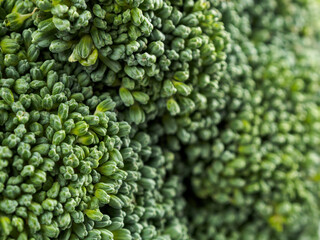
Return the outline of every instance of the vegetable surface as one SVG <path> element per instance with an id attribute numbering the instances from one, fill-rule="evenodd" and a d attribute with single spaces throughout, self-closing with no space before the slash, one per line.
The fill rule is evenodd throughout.
<path id="1" fill-rule="evenodd" d="M 318 239 L 318 226 L 320 218 L 319 171 L 320 118 L 319 29 L 316 16 L 320 4 L 315 0 L 247 0 L 243 1 L 197 0 L 0 0 L 0 240 L 39 240 L 60 239 L 113 240 L 164 240 L 215 239 L 219 240 Z"/>

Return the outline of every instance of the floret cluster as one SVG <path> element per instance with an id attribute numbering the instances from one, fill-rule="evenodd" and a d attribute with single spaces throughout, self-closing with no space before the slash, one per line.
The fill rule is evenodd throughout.
<path id="1" fill-rule="evenodd" d="M 319 55 L 320 25 L 316 18 L 320 8 L 318 0 L 250 0 L 236 1 L 212 0 L 0 0 L 0 240 L 196 240 L 284 240 L 288 239 L 317 240 L 320 220 L 320 90 Z"/>

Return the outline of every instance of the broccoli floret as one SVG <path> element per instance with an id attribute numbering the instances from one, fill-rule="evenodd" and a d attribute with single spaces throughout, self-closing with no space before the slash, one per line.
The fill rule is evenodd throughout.
<path id="1" fill-rule="evenodd" d="M 120 101 L 130 109 L 124 108 L 123 111 L 128 112 L 127 122 L 139 124 L 166 110 L 172 115 L 181 115 L 186 114 L 194 110 L 194 103 L 190 95 L 196 83 L 199 73 L 203 72 L 214 81 L 218 81 L 220 77 L 220 70 L 225 64 L 225 53 L 228 37 L 221 21 L 221 14 L 215 9 L 213 4 L 207 1 L 199 1 L 194 4 L 190 3 L 184 8 L 182 3 L 174 4 L 167 1 L 145 2 L 139 1 L 121 2 L 100 1 L 95 3 L 80 4 L 76 1 L 66 3 L 58 1 L 46 1 L 51 4 L 50 11 L 42 21 L 36 22 L 38 28 L 33 34 L 33 43 L 50 43 L 49 49 L 53 52 L 58 54 L 59 58 L 71 62 L 79 62 L 84 66 L 91 66 L 90 76 L 98 90 L 102 89 L 107 86 L 114 88 L 116 96 L 120 96 Z M 36 5 L 41 10 L 35 13 L 42 17 L 41 6 L 43 2 L 38 1 Z M 85 34 L 79 39 L 79 31 Z M 86 22 L 82 19 L 83 15 L 87 16 Z M 69 13 L 76 11 L 77 15 Z"/>
<path id="2" fill-rule="evenodd" d="M 320 34 L 316 23 L 319 4 L 314 0 L 259 1 L 181 0 L 115 0 L 0 0 L 0 239 L 13 240 L 86 239 L 90 240 L 121 239 L 132 240 L 249 239 L 318 239 L 318 222 L 320 218 L 318 181 L 319 177 L 319 92 L 318 55 Z"/>
<path id="3" fill-rule="evenodd" d="M 297 32 L 303 30 L 306 20 L 302 18 L 304 11 L 300 11 L 298 4 L 290 3 L 283 8 L 282 3 L 270 2 L 247 1 L 243 3 L 235 3 L 221 4 L 222 20 L 231 36 L 230 49 L 227 55 L 227 71 L 220 81 L 218 87 L 209 86 L 198 92 L 206 98 L 206 106 L 201 103 L 195 107 L 201 110 L 180 122 L 171 118 L 165 119 L 164 123 L 171 132 L 169 125 L 177 125 L 172 138 L 179 140 L 186 146 L 187 164 L 191 167 L 187 177 L 192 176 L 188 181 L 193 190 L 188 193 L 193 196 L 188 207 L 193 208 L 190 212 L 191 232 L 196 239 L 227 239 L 317 239 L 317 220 L 319 216 L 319 208 L 317 196 L 318 188 L 313 176 L 319 167 L 317 161 L 319 154 L 316 147 L 319 143 L 317 123 L 319 121 L 317 93 L 319 89 L 318 77 L 315 73 L 317 57 L 310 52 L 311 45 L 296 36 Z M 278 13 L 290 8 L 295 12 Z M 304 45 L 303 52 L 298 49 Z M 301 29 L 292 29 L 293 26 Z M 297 40 L 292 44 L 293 39 Z"/>
<path id="4" fill-rule="evenodd" d="M 126 158 L 130 158 L 135 152 L 129 146 L 130 125 L 126 122 L 117 120 L 114 110 L 115 104 L 109 96 L 102 96 L 93 101 L 92 94 L 82 94 L 88 92 L 76 76 L 84 73 L 71 74 L 74 70 L 75 65 L 62 66 L 53 60 L 41 60 L 41 56 L 33 62 L 26 62 L 24 56 L 18 56 L 18 63 L 10 61 L 3 67 L 0 92 L 1 100 L 1 186 L 0 204 L 1 236 L 5 238 L 29 239 L 63 239 L 71 234 L 82 239 L 91 234 L 101 235 L 106 234 L 128 234 L 125 230 L 118 232 L 113 229 L 103 229 L 103 232 L 94 227 L 94 222 L 110 218 L 106 213 L 102 213 L 100 209 L 107 205 L 115 209 L 131 206 L 130 198 L 126 197 L 131 191 L 120 195 L 119 190 L 123 182 L 130 185 L 132 180 L 126 181 L 127 171 L 136 172 L 137 168 L 132 165 L 124 165 L 124 159 L 121 152 L 127 152 Z M 22 43 L 27 42 L 31 29 L 27 29 L 10 40 L 20 42 L 20 51 L 28 52 L 28 47 Z M 114 224 L 108 220 L 107 225 Z M 126 166 L 126 171 L 122 170 Z M 11 54 L 7 53 L 4 57 Z"/>

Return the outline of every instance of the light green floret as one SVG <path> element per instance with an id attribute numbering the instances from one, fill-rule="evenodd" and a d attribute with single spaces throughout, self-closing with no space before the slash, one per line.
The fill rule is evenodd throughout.
<path id="1" fill-rule="evenodd" d="M 132 174 L 138 169 L 131 165 L 126 166 L 126 171 L 122 170 L 125 166 L 124 161 L 134 153 L 129 146 L 130 125 L 125 122 L 118 121 L 114 111 L 115 103 L 106 95 L 99 98 L 93 97 L 92 88 L 87 87 L 75 65 L 62 66 L 53 60 L 40 61 L 35 58 L 33 62 L 27 60 L 27 56 L 20 55 L 17 61 L 9 61 L 6 65 L 2 64 L 0 87 L 1 118 L 0 145 L 0 236 L 4 239 L 92 239 L 116 238 L 124 236 L 131 240 L 127 230 L 122 229 L 124 223 L 118 224 L 116 219 L 111 219 L 102 209 L 106 204 L 110 208 L 119 209 L 130 206 L 131 202 L 127 196 L 131 191 L 120 194 L 119 190 L 128 175 L 127 171 L 132 168 Z M 20 47 L 15 47 L 4 55 L 4 60 L 9 55 L 18 51 L 28 52 L 32 45 L 28 45 L 32 30 L 27 29 L 21 34 L 12 34 L 8 41 L 18 42 Z M 78 72 L 78 78 L 70 73 Z M 133 180 L 128 179 L 127 185 Z M 125 157 L 122 152 L 127 152 Z M 100 222 L 96 227 L 95 222 Z M 88 106 L 83 103 L 88 102 Z"/>
<path id="2" fill-rule="evenodd" d="M 69 2 L 44 0 L 34 2 L 38 9 L 35 22 L 38 28 L 33 34 L 33 43 L 43 47 L 48 47 L 61 61 L 79 62 L 90 75 L 91 80 L 97 91 L 97 95 L 104 92 L 104 88 L 115 90 L 115 96 L 120 96 L 121 103 L 126 107 L 121 110 L 127 112 L 127 121 L 138 125 L 153 118 L 164 111 L 168 111 L 173 116 L 187 114 L 195 110 L 195 103 L 191 96 L 197 80 L 199 73 L 204 73 L 214 81 L 218 81 L 225 66 L 225 54 L 228 38 L 221 21 L 221 15 L 215 7 L 215 3 L 207 1 L 181 1 L 175 2 L 159 0 L 155 1 L 112 1 L 106 0 L 89 2 Z M 78 12 L 75 16 L 74 11 Z"/>

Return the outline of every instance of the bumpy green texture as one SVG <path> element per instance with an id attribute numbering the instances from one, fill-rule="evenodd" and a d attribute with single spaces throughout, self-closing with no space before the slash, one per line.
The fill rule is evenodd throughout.
<path id="1" fill-rule="evenodd" d="M 242 1 L 198 0 L 0 0 L 0 240 L 81 240 L 251 240 L 288 239 L 311 240 L 319 239 L 318 230 L 320 219 L 319 179 L 320 163 L 320 99 L 319 49 L 320 29 L 316 14 L 320 8 L 317 0 L 246 0 Z"/>
<path id="2" fill-rule="evenodd" d="M 107 215 L 102 213 L 100 209 L 107 205 L 113 208 L 129 207 L 130 199 L 119 190 L 129 172 L 123 170 L 126 159 L 130 157 L 131 150 L 129 137 L 130 128 L 129 123 L 118 121 L 113 111 L 115 104 L 110 98 L 102 96 L 93 103 L 91 90 L 81 86 L 77 77 L 71 74 L 75 70 L 70 66 L 64 68 L 52 60 L 35 59 L 31 61 L 21 57 L 12 61 L 9 56 L 17 53 L 18 49 L 2 57 L 5 66 L 1 80 L 1 122 L 2 130 L 0 135 L 1 145 L 1 182 L 0 186 L 1 194 L 0 203 L 2 234 L 5 239 L 56 239 L 76 239 L 94 235 L 107 235 L 111 238 L 115 234 L 129 235 L 124 231 L 118 234 L 119 224 Z M 31 30 L 27 29 L 20 34 L 12 34 L 12 40 L 16 39 L 21 47 L 28 52 L 27 48 Z M 92 103 L 90 107 L 82 103 L 86 100 Z M 130 166 L 126 166 L 126 170 L 131 170 Z M 122 152 L 127 152 L 125 158 Z"/>
<path id="3" fill-rule="evenodd" d="M 131 127 L 126 121 L 118 121 L 114 108 L 116 104 L 107 92 L 93 92 L 93 88 L 99 88 L 89 76 L 97 66 L 90 68 L 74 63 L 69 63 L 59 54 L 32 39 L 37 33 L 36 19 L 33 25 L 23 21 L 19 27 L 12 29 L 13 20 L 7 16 L 4 21 L 1 43 L 2 56 L 1 101 L 1 167 L 1 207 L 0 212 L 1 224 L 0 239 L 156 239 L 187 238 L 187 230 L 174 210 L 181 211 L 183 204 L 175 205 L 176 196 L 183 191 L 176 191 L 180 183 L 178 177 L 172 176 L 165 182 L 166 173 L 173 168 L 174 155 L 155 145 L 158 140 L 156 132 L 152 140 L 148 134 L 141 132 L 137 128 L 129 134 Z M 14 11 L 21 2 L 3 2 L 3 8 L 10 3 L 11 8 L 2 9 L 7 12 Z M 25 6 L 29 4 L 32 18 L 41 13 L 32 3 L 26 1 Z M 132 94 L 141 102 L 148 96 L 142 92 L 137 91 Z M 120 118 L 125 118 L 122 113 L 118 113 Z M 86 44 L 86 37 L 80 40 Z M 118 101 L 118 108 L 123 102 Z M 24 30 L 27 26 L 32 27 Z"/>
<path id="4" fill-rule="evenodd" d="M 239 3 L 223 3 L 218 7 L 221 11 L 226 30 L 230 32 L 231 42 L 227 60 L 228 67 L 215 92 L 205 92 L 209 103 L 207 108 L 191 117 L 191 122 L 204 122 L 197 130 L 184 127 L 188 133 L 197 135 L 197 140 L 187 147 L 186 156 L 189 160 L 191 178 L 192 192 L 196 197 L 190 198 L 190 218 L 193 223 L 192 231 L 196 239 L 238 239 L 318 239 L 319 209 L 319 187 L 318 183 L 319 161 L 319 91 L 318 54 L 312 51 L 319 50 L 319 45 L 309 40 L 315 37 L 308 18 L 312 11 L 304 9 L 313 2 L 302 3 L 291 1 L 243 1 Z M 206 120 L 207 115 L 213 116 Z"/>
<path id="5" fill-rule="evenodd" d="M 96 1 L 45 1 L 35 1 L 37 6 L 40 10 L 34 16 L 38 28 L 32 36 L 35 43 L 42 47 L 49 47 L 50 51 L 58 54 L 59 59 L 72 62 L 78 62 L 84 66 L 89 66 L 91 80 L 98 90 L 109 91 L 113 88 L 127 109 L 122 109 L 129 115 L 127 120 L 136 124 L 142 123 L 167 109 L 171 115 L 185 114 L 194 110 L 194 104 L 193 90 L 199 77 L 205 81 L 213 80 L 220 78 L 220 71 L 224 64 L 225 57 L 226 33 L 220 20 L 221 14 L 207 1 L 172 1 L 154 0 L 142 1 L 138 0 L 130 1 L 112 1 L 108 0 Z"/>

